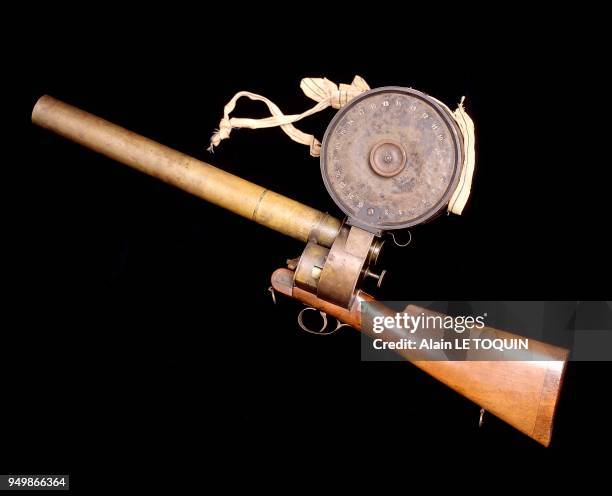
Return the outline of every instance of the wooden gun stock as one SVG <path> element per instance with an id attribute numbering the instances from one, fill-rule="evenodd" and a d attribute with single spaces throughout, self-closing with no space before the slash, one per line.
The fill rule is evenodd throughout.
<path id="1" fill-rule="evenodd" d="M 395 350 L 401 355 L 422 370 L 546 447 L 550 444 L 555 411 L 561 387 L 569 350 L 530 339 L 530 344 L 542 359 L 535 361 L 469 361 L 423 360 L 416 359 L 413 350 Z M 394 316 L 396 311 L 376 302 L 374 298 L 360 290 L 349 310 L 320 299 L 315 295 L 293 286 L 293 272 L 287 269 L 277 269 L 272 276 L 272 285 L 274 289 L 307 305 L 320 310 L 367 335 L 379 338 L 365 322 L 361 313 L 362 303 L 366 302 L 374 305 L 378 314 L 385 316 Z M 404 311 L 413 315 L 435 313 L 423 308 L 411 305 Z M 495 330 L 496 334 L 509 338 L 520 338 L 510 333 Z"/>

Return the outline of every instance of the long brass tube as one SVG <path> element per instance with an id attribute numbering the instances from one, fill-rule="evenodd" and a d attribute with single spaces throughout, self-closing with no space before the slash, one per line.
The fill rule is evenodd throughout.
<path id="1" fill-rule="evenodd" d="M 38 100 L 32 112 L 32 122 L 108 157 L 186 191 L 223 208 L 301 241 L 315 240 L 319 244 L 330 247 L 339 230 L 341 222 L 334 217 L 276 193 L 156 142 L 54 98 L 46 95 Z"/>

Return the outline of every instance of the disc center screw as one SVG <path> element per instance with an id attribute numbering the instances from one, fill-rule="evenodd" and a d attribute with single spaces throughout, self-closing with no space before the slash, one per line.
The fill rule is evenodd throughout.
<path id="1" fill-rule="evenodd" d="M 370 154 L 370 165 L 374 172 L 379 175 L 385 177 L 392 177 L 402 172 L 406 163 L 406 153 L 402 145 L 394 140 L 386 139 L 378 142 L 372 147 Z"/>

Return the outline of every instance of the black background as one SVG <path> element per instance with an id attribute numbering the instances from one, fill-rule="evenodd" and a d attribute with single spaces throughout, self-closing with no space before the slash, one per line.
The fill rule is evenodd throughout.
<path id="1" fill-rule="evenodd" d="M 413 242 L 407 249 L 388 249 L 383 264 L 390 274 L 378 296 L 383 299 L 444 300 L 610 300 L 608 179 L 600 154 L 609 141 L 585 100 L 595 96 L 594 75 L 570 41 L 524 38 L 533 25 L 498 33 L 494 26 L 466 39 L 428 35 L 454 28 L 451 24 L 417 32 L 355 36 L 355 23 L 324 31 L 290 23 L 267 33 L 255 23 L 210 31 L 216 23 L 169 19 L 135 33 L 128 21 L 111 20 L 93 29 L 91 18 L 56 28 L 38 19 L 35 48 L 20 60 L 27 91 L 19 116 L 25 130 L 5 183 L 14 258 L 7 259 L 9 273 L 16 273 L 8 304 L 17 317 L 8 326 L 2 373 L 11 400 L 4 403 L 2 465 L 10 471 L 68 472 L 85 487 L 99 459 L 128 466 L 144 460 L 143 471 L 178 461 L 197 466 L 210 454 L 231 464 L 259 457 L 265 448 L 289 457 L 312 448 L 312 463 L 328 464 L 348 453 L 385 453 L 386 448 L 476 449 L 484 454 L 519 447 L 543 457 L 590 448 L 609 439 L 608 410 L 601 396 L 611 374 L 609 363 L 569 363 L 552 444 L 548 451 L 490 415 L 478 430 L 478 408 L 406 363 L 361 363 L 358 333 L 349 329 L 327 338 L 308 335 L 296 326 L 299 305 L 283 298 L 274 306 L 267 291 L 270 273 L 301 252 L 302 245 L 29 125 L 31 106 L 45 92 L 214 165 L 322 210 L 341 215 L 323 188 L 318 161 L 276 129 L 234 132 L 212 157 L 204 150 L 226 102 L 237 91 L 248 90 L 268 96 L 287 113 L 300 112 L 311 105 L 298 88 L 302 76 L 322 76 L 347 84 L 358 73 L 372 86 L 413 86 L 453 106 L 463 94 L 477 130 L 477 167 L 471 199 L 462 216 L 444 216 L 412 230 Z M 320 137 L 334 112 L 329 110 L 297 126 Z M 241 101 L 236 115 L 265 116 L 263 106 Z M 241 43 L 230 42 L 239 31 Z"/>

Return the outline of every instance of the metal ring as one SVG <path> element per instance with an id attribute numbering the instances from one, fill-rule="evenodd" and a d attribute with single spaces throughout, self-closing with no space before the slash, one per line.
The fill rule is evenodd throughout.
<path id="1" fill-rule="evenodd" d="M 400 244 L 396 241 L 394 233 L 392 231 L 388 231 L 391 236 L 395 245 L 401 248 L 408 246 L 411 243 L 412 239 L 411 231 L 409 230 L 407 230 L 407 231 L 409 235 L 409 240 L 404 244 Z"/>
<path id="2" fill-rule="evenodd" d="M 312 310 L 316 311 L 316 309 L 312 307 L 306 307 L 300 311 L 298 315 L 298 319 L 297 320 L 300 327 L 305 331 L 314 334 L 318 335 L 327 334 L 324 332 L 328 325 L 327 316 L 325 312 L 319 311 L 323 321 L 323 325 L 320 330 L 316 331 L 311 330 L 304 324 L 303 320 L 303 316 L 304 312 L 308 310 Z"/>
<path id="3" fill-rule="evenodd" d="M 272 285 L 268 288 L 268 290 L 271 294 L 272 299 L 274 304 L 276 304 L 277 303 L 275 293 L 275 291 Z"/>

